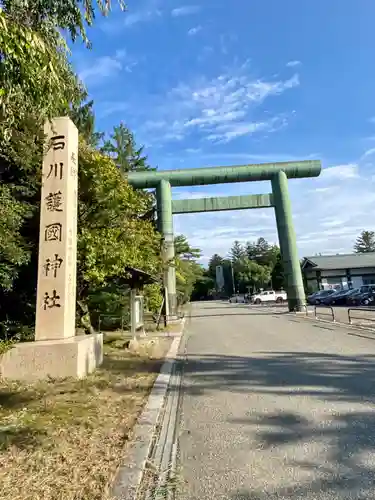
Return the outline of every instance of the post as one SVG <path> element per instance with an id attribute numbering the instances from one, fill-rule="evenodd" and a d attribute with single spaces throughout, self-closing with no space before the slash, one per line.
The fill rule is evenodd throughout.
<path id="1" fill-rule="evenodd" d="M 46 123 L 44 130 L 49 147 L 43 160 L 41 199 L 37 296 L 35 340 L 44 340 L 67 339 L 75 336 L 76 290 L 77 217 L 78 161 L 78 130 L 68 117 L 62 117 Z"/>
<path id="2" fill-rule="evenodd" d="M 175 253 L 174 244 L 173 223 L 171 186 L 169 182 L 162 179 L 157 186 L 156 190 L 157 202 L 158 227 L 163 239 L 163 259 L 166 267 L 164 274 L 164 285 L 167 291 L 168 300 L 166 309 L 169 315 L 174 316 L 177 314 L 176 280 L 175 265 Z"/>
<path id="3" fill-rule="evenodd" d="M 131 317 L 131 322 L 130 320 L 131 326 L 131 333 L 133 338 L 135 339 L 136 337 L 136 294 L 136 290 L 132 288 L 130 293 L 131 305 L 130 303 Z"/>
<path id="4" fill-rule="evenodd" d="M 272 179 L 272 187 L 276 219 L 280 248 L 285 268 L 288 305 L 290 311 L 296 310 L 300 312 L 305 304 L 305 295 L 301 270 L 300 263 L 298 256 L 296 237 L 293 224 L 291 206 L 288 189 L 288 181 L 285 172 L 279 170 Z"/>
<path id="5" fill-rule="evenodd" d="M 236 291 L 235 286 L 234 271 L 233 267 L 233 263 L 234 262 L 230 261 L 231 268 L 231 272 L 232 284 L 233 295 L 235 295 Z"/>
<path id="6" fill-rule="evenodd" d="M 67 117 L 58 117 L 45 124 L 46 145 L 42 168 L 42 177 L 38 274 L 35 335 L 35 342 L 18 343 L 0 358 L 0 371 L 3 379 L 32 381 L 51 378 L 55 379 L 68 377 L 83 378 L 101 364 L 103 359 L 103 335 L 94 333 L 89 335 L 76 335 L 75 328 L 76 296 L 77 211 L 78 191 L 78 132 L 72 121 Z"/>

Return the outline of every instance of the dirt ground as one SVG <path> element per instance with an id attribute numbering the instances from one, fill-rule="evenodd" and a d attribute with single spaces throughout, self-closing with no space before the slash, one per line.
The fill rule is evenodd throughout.
<path id="1" fill-rule="evenodd" d="M 83 380 L 51 380 L 30 385 L 15 383 L 0 383 L 0 499 L 5 500 L 102 500 L 110 499 L 108 491 L 114 475 L 126 451 L 126 443 L 131 436 L 131 430 L 145 402 L 171 343 L 172 338 L 159 338 L 138 343 L 125 349 L 123 340 L 114 340 L 105 346 L 104 364 L 96 372 Z"/>

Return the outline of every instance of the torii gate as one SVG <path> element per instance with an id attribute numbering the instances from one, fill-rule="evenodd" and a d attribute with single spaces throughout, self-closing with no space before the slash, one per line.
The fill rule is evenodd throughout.
<path id="1" fill-rule="evenodd" d="M 298 178 L 317 177 L 321 172 L 321 162 L 317 160 L 256 164 L 225 167 L 217 167 L 164 171 L 157 171 L 129 172 L 128 177 L 128 183 L 137 189 L 156 188 L 158 229 L 163 236 L 165 260 L 169 263 L 165 272 L 164 281 L 168 296 L 168 309 L 170 315 L 175 315 L 177 307 L 176 292 L 176 276 L 173 262 L 175 256 L 173 226 L 173 214 L 274 207 L 281 255 L 284 264 L 289 311 L 300 310 L 305 306 L 305 295 L 292 216 L 292 212 L 288 188 L 288 179 Z M 171 188 L 176 187 L 244 182 L 267 181 L 271 181 L 272 193 L 264 195 L 218 197 L 189 200 L 172 200 Z"/>

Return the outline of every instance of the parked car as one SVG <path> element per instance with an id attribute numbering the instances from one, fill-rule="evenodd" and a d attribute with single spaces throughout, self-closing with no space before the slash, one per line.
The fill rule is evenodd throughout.
<path id="1" fill-rule="evenodd" d="M 308 303 L 311 305 L 318 305 L 322 303 L 323 299 L 337 292 L 335 291 L 337 290 L 330 289 L 328 290 L 323 290 L 315 294 L 311 297 L 311 295 L 308 299 Z"/>
<path id="2" fill-rule="evenodd" d="M 232 295 L 229 300 L 230 303 L 244 303 L 246 302 L 245 297 L 244 295 L 236 294 L 237 295 Z"/>
<path id="3" fill-rule="evenodd" d="M 328 306 L 333 305 L 336 303 L 336 299 L 338 299 L 343 295 L 344 295 L 349 291 L 340 289 L 331 294 L 327 296 L 322 298 L 321 303 Z"/>
<path id="4" fill-rule="evenodd" d="M 348 306 L 352 306 L 356 305 L 358 296 L 361 295 L 361 288 L 356 288 L 358 289 L 354 289 L 352 294 L 348 295 L 347 299 L 346 300 L 346 305 Z"/>
<path id="5" fill-rule="evenodd" d="M 320 293 L 321 293 L 321 290 L 317 291 L 316 291 L 312 293 L 307 296 L 307 301 L 310 305 L 311 302 L 314 298 L 316 296 Z"/>
<path id="6" fill-rule="evenodd" d="M 356 293 L 355 290 L 351 289 L 340 289 L 335 291 L 335 293 L 331 294 L 324 298 L 321 302 L 325 305 L 342 305 L 346 303 L 346 300 L 351 294 Z"/>
<path id="7" fill-rule="evenodd" d="M 358 294 L 353 295 L 353 300 L 351 301 L 351 305 L 355 306 L 368 305 L 374 305 L 375 299 L 375 285 L 363 285 L 359 290 Z"/>
<path id="8" fill-rule="evenodd" d="M 279 291 L 267 290 L 254 295 L 252 298 L 253 303 L 255 304 L 268 303 L 276 302 L 277 303 L 282 303 L 287 300 L 287 295 L 285 291 Z"/>
<path id="9" fill-rule="evenodd" d="M 333 294 L 325 299 L 324 304 L 327 305 L 346 305 L 349 298 L 354 294 L 358 293 L 358 289 L 351 289 L 349 290 L 343 290 L 339 293 L 337 295 Z"/>

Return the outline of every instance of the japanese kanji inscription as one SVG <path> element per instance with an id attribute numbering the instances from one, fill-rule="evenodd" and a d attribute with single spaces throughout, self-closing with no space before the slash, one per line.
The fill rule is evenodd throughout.
<path id="1" fill-rule="evenodd" d="M 42 180 L 39 252 L 37 299 L 36 328 L 35 340 L 46 340 L 70 338 L 75 335 L 76 268 L 77 228 L 78 152 L 78 132 L 72 121 L 67 117 L 53 119 L 45 124 L 45 132 L 47 147 L 43 163 Z"/>

